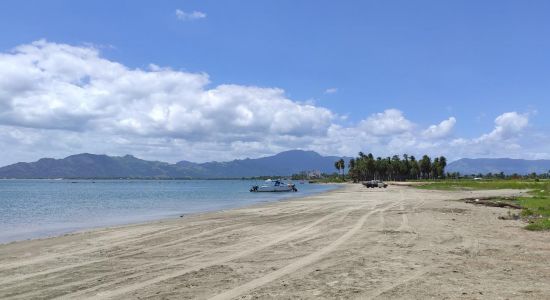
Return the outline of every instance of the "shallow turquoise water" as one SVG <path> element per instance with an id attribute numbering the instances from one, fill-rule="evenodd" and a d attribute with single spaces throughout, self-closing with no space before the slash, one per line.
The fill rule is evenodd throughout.
<path id="1" fill-rule="evenodd" d="M 261 182 L 245 180 L 76 180 L 0 180 L 0 243 L 4 242 L 57 235 L 87 228 L 134 223 L 200 212 L 219 210 L 244 206 L 260 202 L 274 201 L 290 197 L 298 197 L 338 188 L 334 185 L 297 184 L 298 193 L 249 193 L 250 186 Z"/>

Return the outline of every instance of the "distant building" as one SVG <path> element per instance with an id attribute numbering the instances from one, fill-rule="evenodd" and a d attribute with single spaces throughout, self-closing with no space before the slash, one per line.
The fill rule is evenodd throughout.
<path id="1" fill-rule="evenodd" d="M 321 171 L 319 170 L 311 170 L 313 171 L 308 171 L 307 173 L 307 177 L 310 178 L 321 178 Z"/>

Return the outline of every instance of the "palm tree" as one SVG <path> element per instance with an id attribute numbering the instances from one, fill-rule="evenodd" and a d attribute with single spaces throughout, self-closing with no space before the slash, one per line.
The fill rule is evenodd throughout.
<path id="1" fill-rule="evenodd" d="M 387 171 L 387 167 L 386 160 L 381 158 L 382 157 L 377 157 L 375 162 L 374 163 L 375 168 L 374 169 L 375 174 L 374 178 L 377 179 L 381 180 L 386 177 Z"/>
<path id="2" fill-rule="evenodd" d="M 422 160 L 418 160 L 412 155 L 404 154 L 401 156 L 396 155 L 385 157 L 376 157 L 371 153 L 366 155 L 362 152 L 359 152 L 357 157 L 349 161 L 348 168 L 348 177 L 355 182 L 375 179 L 386 180 L 428 179 L 444 178 L 446 174 L 445 169 L 447 162 L 444 156 L 437 157 L 433 160 L 427 155 L 422 156 Z M 341 171 L 342 178 L 345 178 L 345 165 L 343 159 L 341 159 L 334 164 L 339 173 Z"/>
<path id="3" fill-rule="evenodd" d="M 345 173 L 345 161 L 341 158 L 338 162 L 340 166 L 340 168 L 342 171 L 342 179 L 344 179 Z"/>
<path id="4" fill-rule="evenodd" d="M 355 159 L 351 158 L 349 161 L 348 166 L 348 175 L 354 182 L 358 181 L 356 179 L 356 166 Z"/>
<path id="5" fill-rule="evenodd" d="M 443 177 L 445 173 L 445 170 L 447 163 L 446 157 L 442 156 L 440 156 L 439 159 L 439 163 L 441 175 Z"/>
<path id="6" fill-rule="evenodd" d="M 372 153 L 369 153 L 366 158 L 366 178 L 364 179 L 374 179 L 376 172 L 376 165 L 374 157 Z"/>
<path id="7" fill-rule="evenodd" d="M 342 159 L 339 160 L 334 163 L 334 165 L 335 167 L 342 176 L 342 179 L 344 179 L 345 169 L 345 161 Z M 341 169 L 341 173 L 340 171 Z"/>
<path id="8" fill-rule="evenodd" d="M 425 155 L 424 155 L 421 160 L 419 164 L 421 174 L 423 179 L 428 179 L 431 172 L 431 160 L 429 156 Z"/>
<path id="9" fill-rule="evenodd" d="M 433 179 L 437 179 L 439 178 L 440 170 L 439 158 L 437 157 L 435 158 L 434 159 L 432 165 L 432 175 Z"/>
<path id="10" fill-rule="evenodd" d="M 405 180 L 409 178 L 409 176 L 411 168 L 409 160 L 409 156 L 407 154 L 403 154 L 403 158 L 400 169 L 400 176 L 402 180 Z"/>
<path id="11" fill-rule="evenodd" d="M 398 155 L 394 155 L 391 159 L 391 161 L 389 161 L 391 165 L 390 165 L 392 176 L 391 180 L 397 181 L 400 177 L 401 165 L 401 161 L 399 156 Z"/>
<path id="12" fill-rule="evenodd" d="M 351 158 L 348 163 L 348 173 L 352 172 L 355 168 L 355 159 L 353 158 Z"/>
<path id="13" fill-rule="evenodd" d="M 419 165 L 417 161 L 416 160 L 415 156 L 410 156 L 410 166 L 411 164 L 410 172 L 410 176 L 414 179 L 418 179 L 418 176 L 420 172 L 419 169 Z"/>

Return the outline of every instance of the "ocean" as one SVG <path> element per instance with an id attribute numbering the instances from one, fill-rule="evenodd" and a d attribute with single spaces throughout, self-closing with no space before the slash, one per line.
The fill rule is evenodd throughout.
<path id="1" fill-rule="evenodd" d="M 244 180 L 0 180 L 0 243 L 59 235 L 85 229 L 142 222 L 175 217 L 182 215 L 241 207 L 256 203 L 275 201 L 291 197 L 300 197 L 338 188 L 336 185 L 312 184 L 296 184 L 299 192 L 279 193 L 249 193 L 250 186 L 261 183 L 261 181 Z"/>

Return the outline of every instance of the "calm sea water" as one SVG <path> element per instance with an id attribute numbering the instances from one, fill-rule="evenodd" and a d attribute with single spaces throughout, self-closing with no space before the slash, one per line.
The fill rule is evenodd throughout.
<path id="1" fill-rule="evenodd" d="M 297 184 L 298 193 L 249 193 L 250 186 L 261 182 L 241 180 L 107 180 L 0 180 L 0 243 L 25 239 L 57 235 L 89 228 L 132 223 L 179 216 L 179 215 L 218 210 L 244 206 L 260 202 L 274 201 L 286 198 L 302 196 L 338 188 L 333 185 Z"/>

